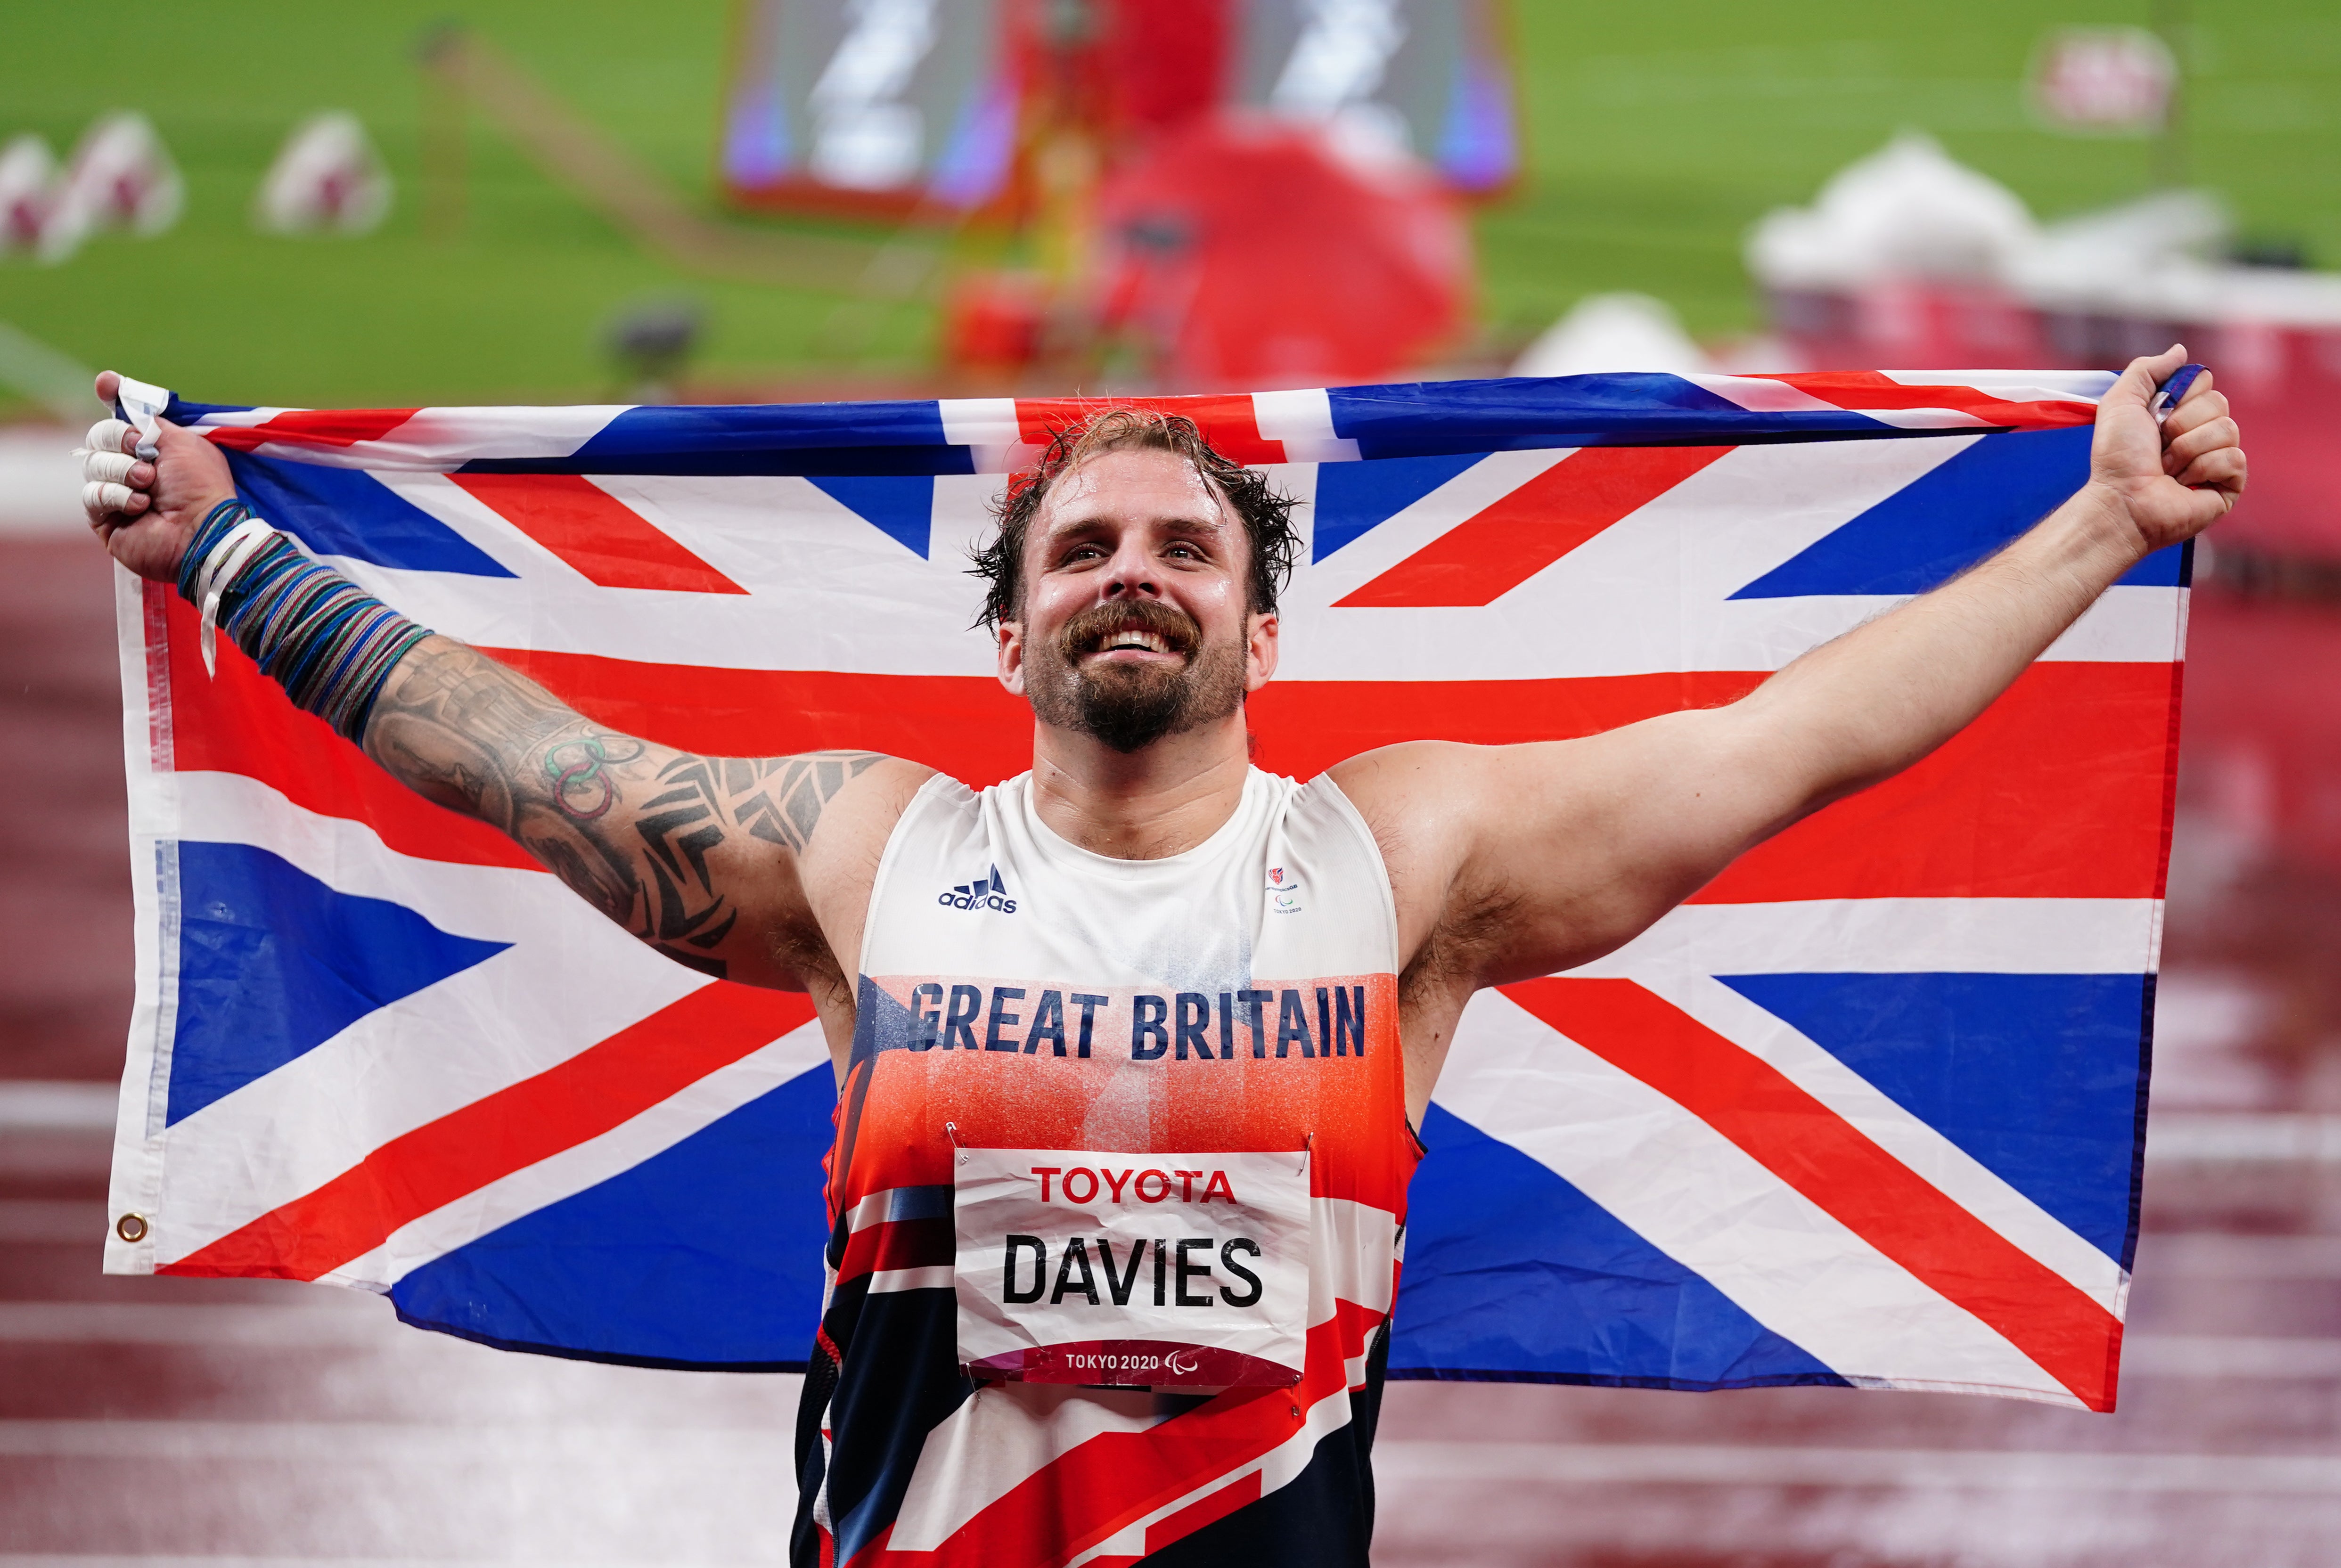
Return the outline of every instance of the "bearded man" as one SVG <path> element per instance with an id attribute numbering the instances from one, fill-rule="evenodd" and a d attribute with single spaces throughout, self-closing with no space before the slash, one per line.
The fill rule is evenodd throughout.
<path id="1" fill-rule="evenodd" d="M 801 1406 L 796 1563 L 878 1563 L 914 1552 L 988 1563 L 1366 1563 L 1371 1527 L 1370 1449 L 1419 1125 L 1465 1002 L 1479 988 L 1569 968 L 1619 948 L 1772 833 L 1917 761 L 1967 725 L 2130 566 L 2221 516 L 2245 481 L 2236 429 L 2207 375 L 2157 423 L 2157 385 L 2182 365 L 2177 349 L 2132 364 L 2100 403 L 2088 483 L 2024 537 L 1957 579 L 1792 663 L 1742 700 L 1563 742 L 1488 748 L 1422 741 L 1364 753 L 1303 784 L 1250 767 L 1243 702 L 1275 674 L 1291 505 L 1176 417 L 1119 410 L 1061 434 L 1003 501 L 998 538 L 979 555 L 1001 681 L 1034 712 L 1031 770 L 979 793 L 927 767 L 864 751 L 709 760 L 598 726 L 492 659 L 408 622 L 247 513 L 211 442 L 165 425 L 148 461 L 118 421 L 94 431 L 85 500 L 114 558 L 184 592 L 293 695 L 421 795 L 494 825 L 647 945 L 706 972 L 812 996 L 842 1088 L 829 1171 L 829 1291 Z M 721 779 L 724 814 L 676 817 L 683 778 Z"/>

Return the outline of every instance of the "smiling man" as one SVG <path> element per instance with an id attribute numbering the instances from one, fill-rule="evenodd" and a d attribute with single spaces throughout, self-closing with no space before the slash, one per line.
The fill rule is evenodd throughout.
<path id="1" fill-rule="evenodd" d="M 1373 1521 L 1370 1454 L 1419 1124 L 1464 1005 L 1477 988 L 1571 968 L 1621 946 L 1771 833 L 1919 759 L 1972 720 L 2125 571 L 2224 513 L 2245 480 L 2236 427 L 2207 376 L 2160 422 L 2155 391 L 2183 354 L 2134 362 L 2100 404 L 2089 482 L 2025 536 L 1961 577 L 1792 663 L 1743 700 L 1564 742 L 1489 749 L 1424 741 L 1360 755 L 1303 784 L 1250 767 L 1243 702 L 1275 674 L 1291 505 L 1173 416 L 1119 410 L 1062 434 L 1003 501 L 998 538 L 979 555 L 1001 681 L 1034 712 L 1031 770 L 980 792 L 925 766 L 862 751 L 752 759 L 700 758 L 599 726 L 492 659 L 406 621 L 246 512 L 210 442 L 165 425 L 148 461 L 118 421 L 93 431 L 86 496 L 95 530 L 125 566 L 176 585 L 289 692 L 424 797 L 495 825 L 643 942 L 705 973 L 812 994 L 842 1089 L 829 1171 L 831 1287 L 801 1405 L 797 1563 L 953 1562 L 1365 1563 Z"/>

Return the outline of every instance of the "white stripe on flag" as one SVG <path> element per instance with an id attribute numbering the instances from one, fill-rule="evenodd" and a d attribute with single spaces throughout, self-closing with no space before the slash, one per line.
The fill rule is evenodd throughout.
<path id="1" fill-rule="evenodd" d="M 1015 399 L 1010 398 L 940 399 L 937 405 L 945 443 L 978 447 L 1007 447 L 1022 440 Z"/>
<path id="2" fill-rule="evenodd" d="M 2160 904 L 2151 899 L 1942 898 L 1821 899 L 1760 903 L 1679 905 L 1621 948 L 1568 972 L 1574 977 L 1637 977 L 1674 967 L 1701 975 L 1788 973 L 1980 972 L 2011 974 L 2133 974 L 2158 918 Z"/>
<path id="3" fill-rule="evenodd" d="M 1651 1245 L 1705 1279 L 1756 1320 L 1856 1384 L 2015 1394 L 2070 1405 L 2080 1402 L 2006 1338 L 1919 1280 L 1678 1103 L 1553 1030 L 1498 992 L 1481 991 L 1468 1006 L 1436 1097 L 1450 1112 L 1548 1166 Z"/>
<path id="4" fill-rule="evenodd" d="M 2013 402 L 2061 401 L 2093 406 L 2118 378 L 2117 372 L 2096 370 L 1967 371 L 1886 371 L 1876 372 L 1888 381 L 1905 385 L 1959 387 L 1972 389 L 1992 398 Z"/>
<path id="5" fill-rule="evenodd" d="M 1740 407 L 1752 412 L 1832 412 L 1840 411 L 1837 405 L 1823 401 L 1783 381 L 1763 377 L 1708 374 L 1686 374 L 1685 379 Z"/>
<path id="6" fill-rule="evenodd" d="M 2088 1295 L 2117 1319 L 2124 1316 L 2130 1277 L 2117 1260 L 2077 1234 L 1924 1120 L 1883 1093 L 1844 1063 L 1772 1013 L 1713 978 L 1670 967 L 1637 977 L 1647 988 L 1770 1066 L 1995 1232 Z"/>
<path id="7" fill-rule="evenodd" d="M 329 1282 L 382 1290 L 425 1264 L 520 1218 L 612 1179 L 694 1136 L 732 1112 L 806 1073 L 820 1073 L 827 1090 L 832 1061 L 817 1018 L 692 1084 L 615 1128 L 498 1179 L 396 1230 L 381 1246 L 323 1276 Z M 783 1186 L 808 1214 L 818 1213 L 822 1201 L 817 1168 L 791 1173 L 802 1180 Z"/>
<path id="8" fill-rule="evenodd" d="M 1256 426 L 1262 439 L 1282 442 L 1288 461 L 1352 461 L 1360 456 L 1358 442 L 1340 437 L 1334 429 L 1329 394 L 1322 389 L 1258 392 L 1251 394 Z"/>
<path id="9" fill-rule="evenodd" d="M 1470 465 L 1359 537 L 1340 546 L 1334 555 L 1299 572 L 1287 600 L 1292 609 L 1326 606 L 1351 593 L 1567 458 L 1576 449 L 1559 448 L 1492 453 Z"/>
<path id="10" fill-rule="evenodd" d="M 366 826 L 304 810 L 257 781 L 232 774 L 176 774 L 192 838 L 264 848 L 340 892 L 395 902 L 451 934 L 513 945 L 480 964 L 364 1016 L 323 1043 L 197 1111 L 161 1136 L 169 1151 L 166 1184 L 154 1222 L 157 1261 L 171 1262 L 331 1180 L 366 1151 L 545 1069 L 702 987 L 704 979 L 643 948 L 548 875 L 412 859 L 387 849 Z M 514 1007 L 524 998 L 526 1027 L 513 1027 Z"/>

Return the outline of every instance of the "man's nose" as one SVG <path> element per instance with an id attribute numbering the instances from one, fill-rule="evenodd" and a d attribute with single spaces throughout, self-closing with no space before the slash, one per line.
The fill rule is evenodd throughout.
<path id="1" fill-rule="evenodd" d="M 1141 541 L 1130 540 L 1119 544 L 1110 564 L 1103 587 L 1106 599 L 1160 597 L 1161 590 L 1152 557 Z"/>

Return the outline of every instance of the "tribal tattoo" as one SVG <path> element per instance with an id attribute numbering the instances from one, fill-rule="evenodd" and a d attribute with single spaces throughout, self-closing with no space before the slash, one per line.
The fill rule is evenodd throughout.
<path id="1" fill-rule="evenodd" d="M 830 799 L 883 757 L 871 752 L 834 751 L 765 759 L 713 759 L 676 752 L 596 726 L 528 680 L 488 657 L 448 640 L 433 637 L 402 660 L 375 705 L 364 740 L 367 751 L 398 779 L 441 804 L 478 818 L 509 835 L 597 908 L 665 956 L 721 978 L 728 966 L 715 952 L 735 930 L 743 891 L 752 900 L 767 889 L 731 888 L 712 858 L 734 831 L 799 854 L 805 849 Z M 773 931 L 763 944 L 775 951 L 802 949 L 804 943 Z"/>
<path id="2" fill-rule="evenodd" d="M 881 754 L 852 751 L 828 751 L 755 761 L 726 760 L 722 764 L 734 819 L 757 838 L 802 852 L 828 800 L 847 782 L 881 759 Z"/>

